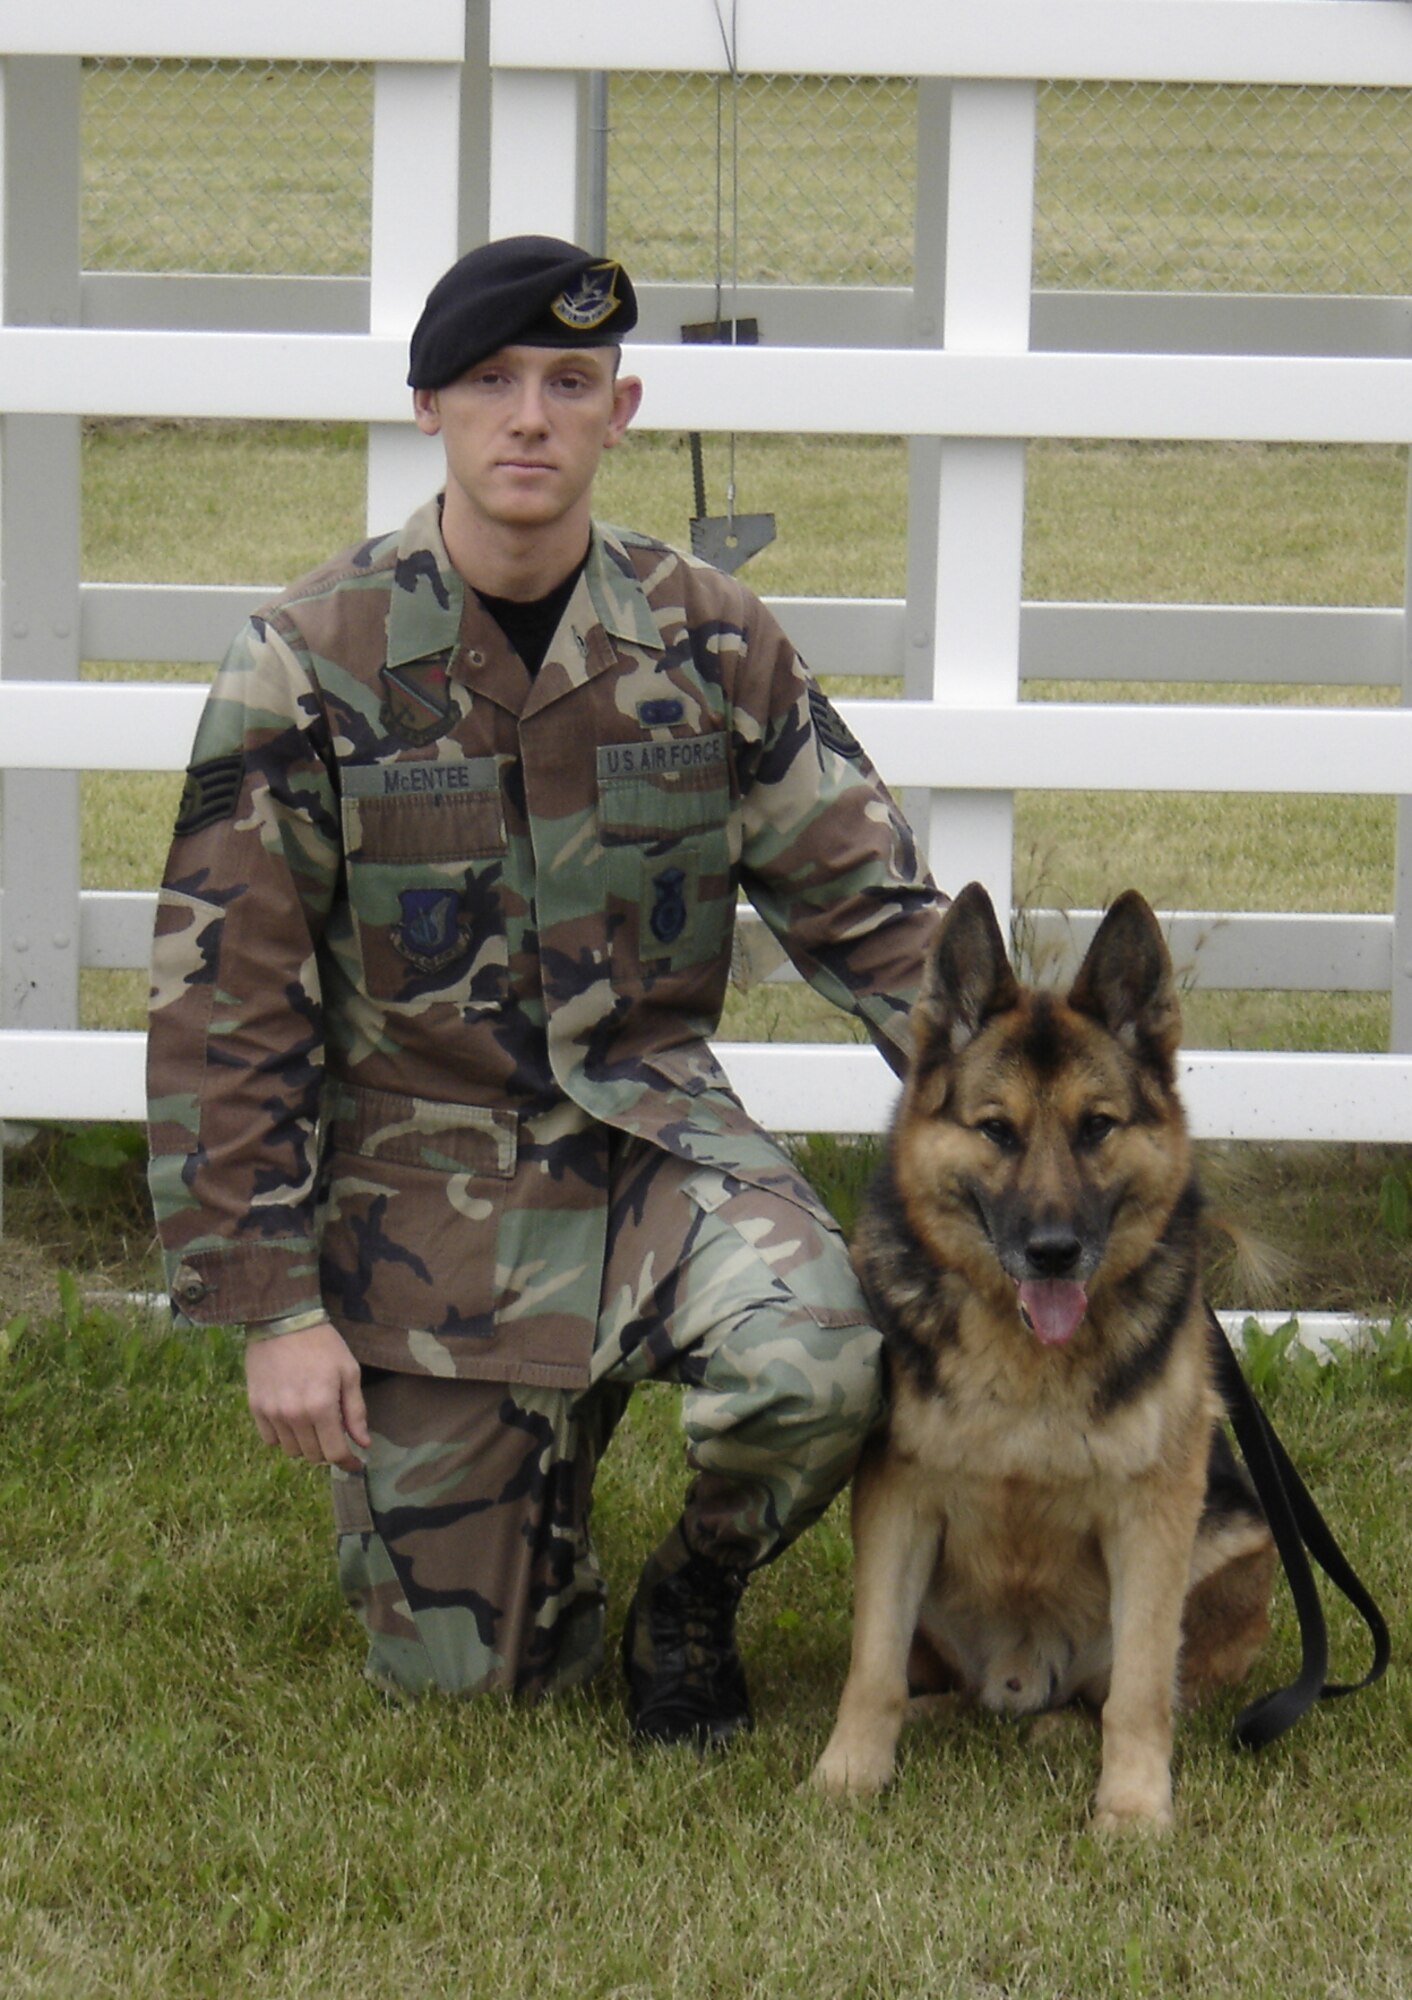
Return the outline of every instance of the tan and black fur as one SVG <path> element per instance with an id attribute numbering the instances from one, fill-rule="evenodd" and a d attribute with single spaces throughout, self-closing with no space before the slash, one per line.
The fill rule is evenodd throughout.
<path id="1" fill-rule="evenodd" d="M 974 884 L 947 911 L 913 1018 L 914 1058 L 881 1173 L 858 1229 L 853 1255 L 886 1339 L 890 1392 L 886 1429 L 865 1453 L 854 1482 L 855 1624 L 851 1665 L 835 1728 L 814 1777 L 830 1793 L 869 1794 L 888 1782 L 910 1691 L 952 1689 L 1000 1712 L 1030 1713 L 1080 1701 L 1102 1711 L 1103 1757 L 1094 1810 L 1102 1828 L 1170 1825 L 1173 1706 L 1244 1677 L 1265 1635 L 1275 1550 L 1258 1504 L 1224 1440 L 1200 1285 L 1199 1198 L 1173 1072 L 1181 1019 L 1169 957 L 1153 912 L 1130 890 L 1109 909 L 1067 996 L 1019 985 L 986 894 Z"/>

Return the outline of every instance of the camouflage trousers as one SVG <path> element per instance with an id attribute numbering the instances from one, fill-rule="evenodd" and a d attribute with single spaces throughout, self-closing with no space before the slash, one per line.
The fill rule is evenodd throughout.
<path id="1" fill-rule="evenodd" d="M 606 1591 L 588 1526 L 595 1470 L 634 1387 L 653 1380 L 680 1383 L 689 1482 L 682 1521 L 690 1546 L 736 1568 L 766 1563 L 823 1511 L 847 1480 L 880 1405 L 880 1345 L 840 1236 L 798 1183 L 800 1200 L 676 1158 L 642 1141 L 622 1140 L 614 1145 L 608 1242 L 590 1387 L 580 1392 L 364 1370 L 372 1443 L 361 1473 L 333 1472 L 340 1585 L 369 1633 L 368 1678 L 397 1693 L 506 1691 L 528 1696 L 579 1685 L 603 1660 Z"/>

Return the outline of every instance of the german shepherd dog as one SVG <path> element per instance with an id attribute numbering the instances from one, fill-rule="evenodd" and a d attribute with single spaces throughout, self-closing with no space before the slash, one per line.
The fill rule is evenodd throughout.
<path id="1" fill-rule="evenodd" d="M 1264 1638 L 1276 1553 L 1259 1504 L 1225 1440 L 1203 1305 L 1198 1239 L 1200 1201 L 1173 1072 L 1181 1019 L 1170 959 L 1153 911 L 1131 890 L 1107 911 L 1068 995 L 1022 987 L 1013 973 L 989 898 L 973 883 L 946 912 L 912 1019 L 914 1057 L 881 1169 L 858 1229 L 853 1257 L 885 1338 L 890 1402 L 885 1428 L 866 1450 L 853 1482 L 855 1591 L 853 1656 L 834 1731 L 814 1777 L 831 1794 L 870 1794 L 888 1783 L 910 1692 L 954 1691 L 1000 1713 L 1027 1714 L 1078 1702 L 1102 1713 L 1103 1754 L 1094 1815 L 1100 1829 L 1170 1826 L 1173 1705 L 1244 1678 Z"/>

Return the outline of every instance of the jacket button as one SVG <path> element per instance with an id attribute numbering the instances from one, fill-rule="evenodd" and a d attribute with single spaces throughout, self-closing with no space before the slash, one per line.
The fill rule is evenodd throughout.
<path id="1" fill-rule="evenodd" d="M 173 1288 L 173 1296 L 177 1303 L 186 1306 L 193 1306 L 203 1302 L 212 1288 L 193 1270 L 185 1268 L 178 1272 Z"/>

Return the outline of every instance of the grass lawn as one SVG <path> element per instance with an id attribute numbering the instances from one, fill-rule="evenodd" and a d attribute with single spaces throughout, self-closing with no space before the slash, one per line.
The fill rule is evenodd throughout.
<path id="1" fill-rule="evenodd" d="M 0 1364 L 0 1479 L 9 1554 L 0 1583 L 0 1990 L 50 2000 L 199 2000 L 238 1993 L 280 2000 L 362 1991 L 495 2000 L 893 2000 L 1157 1996 L 1400 1999 L 1412 1978 L 1412 1885 L 1406 1868 L 1412 1699 L 1404 1671 L 1350 1701 L 1323 1706 L 1257 1758 L 1228 1747 L 1233 1702 L 1182 1721 L 1176 1765 L 1179 1830 L 1169 1841 L 1100 1842 L 1085 1827 L 1099 1743 L 1079 1720 L 1048 1731 L 965 1713 L 910 1725 L 895 1790 L 863 1808 L 829 1806 L 801 1788 L 827 1734 L 848 1654 L 849 1553 L 842 1505 L 750 1587 L 741 1620 L 759 1726 L 720 1760 L 628 1750 L 615 1664 L 583 1695 L 528 1711 L 491 1701 L 386 1710 L 360 1681 L 361 1645 L 332 1583 L 324 1482 L 258 1447 L 244 1413 L 237 1344 L 222 1334 L 183 1340 L 69 1297 L 66 1313 L 9 1327 Z M 1266 1406 L 1400 1641 L 1407 1630 L 1406 1506 L 1412 1374 L 1405 1340 L 1378 1357 L 1271 1373 Z M 672 1397 L 640 1396 L 603 1466 L 595 1522 L 616 1632 L 639 1559 L 674 1515 L 680 1485 Z M 1284 1593 L 1253 1690 L 1290 1678 L 1298 1655 Z M 1363 1671 L 1362 1633 L 1331 1604 L 1336 1672 Z"/>

